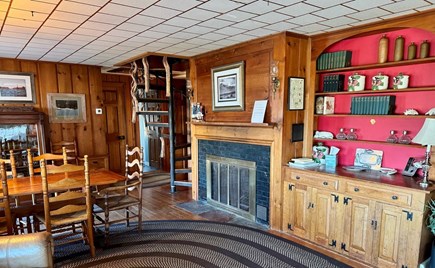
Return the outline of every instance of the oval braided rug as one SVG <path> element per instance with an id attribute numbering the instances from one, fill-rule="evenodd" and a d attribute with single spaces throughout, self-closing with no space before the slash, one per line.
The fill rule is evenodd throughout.
<path id="1" fill-rule="evenodd" d="M 103 249 L 98 249 L 96 258 L 90 258 L 88 249 L 82 246 L 85 251 L 68 256 L 69 251 L 65 248 L 56 251 L 57 267 L 193 267 L 205 267 L 209 268 L 220 267 L 236 268 L 241 267 L 317 267 L 321 268 L 334 267 L 349 267 L 333 259 L 287 240 L 272 235 L 263 231 L 232 224 L 203 221 L 150 221 L 143 223 L 143 228 L 141 233 L 134 231 L 111 237 L 109 246 Z"/>

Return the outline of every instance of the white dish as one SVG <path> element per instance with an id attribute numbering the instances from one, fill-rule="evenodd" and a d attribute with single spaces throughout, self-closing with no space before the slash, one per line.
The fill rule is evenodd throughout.
<path id="1" fill-rule="evenodd" d="M 389 175 L 392 175 L 398 172 L 397 171 L 396 169 L 388 168 L 380 168 L 380 172 L 385 173 Z"/>
<path id="2" fill-rule="evenodd" d="M 356 166 L 343 166 L 343 169 L 350 171 L 365 171 L 367 168 L 366 167 Z"/>

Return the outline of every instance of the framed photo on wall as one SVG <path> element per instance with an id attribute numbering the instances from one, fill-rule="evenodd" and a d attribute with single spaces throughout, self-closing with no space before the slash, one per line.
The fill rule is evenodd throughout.
<path id="1" fill-rule="evenodd" d="M 217 67 L 211 69 L 212 87 L 212 111 L 240 111 L 244 110 L 244 61 L 233 64 Z"/>
<path id="2" fill-rule="evenodd" d="M 34 77 L 33 73 L 9 72 L 0 72 L 0 103 L 35 103 L 35 96 Z"/>
<path id="3" fill-rule="evenodd" d="M 85 94 L 73 94 L 53 93 L 49 93 L 47 96 L 48 100 L 49 120 L 50 123 L 86 123 L 86 109 Z"/>
<path id="4" fill-rule="evenodd" d="M 304 83 L 305 79 L 300 77 L 289 77 L 288 80 L 288 110 L 303 110 L 304 108 L 304 97 L 305 87 Z"/>

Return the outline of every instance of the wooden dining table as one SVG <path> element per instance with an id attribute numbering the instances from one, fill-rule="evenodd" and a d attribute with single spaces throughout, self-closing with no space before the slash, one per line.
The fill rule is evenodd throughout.
<path id="1" fill-rule="evenodd" d="M 32 177 L 25 177 L 10 179 L 8 181 L 8 190 L 10 196 L 22 196 L 42 193 L 42 181 L 41 176 L 37 175 Z M 125 177 L 119 174 L 106 169 L 97 169 L 89 171 L 90 181 L 90 186 L 109 185 L 121 181 L 125 180 Z M 47 177 L 49 184 L 54 183 L 68 177 L 69 179 L 73 179 L 84 182 L 84 171 L 76 171 L 72 172 L 53 174 L 49 174 Z"/>

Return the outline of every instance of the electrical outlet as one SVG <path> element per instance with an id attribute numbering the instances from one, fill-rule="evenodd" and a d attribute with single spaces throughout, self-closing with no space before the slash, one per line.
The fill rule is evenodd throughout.
<path id="1" fill-rule="evenodd" d="M 103 114 L 103 112 L 102 108 L 96 108 L 96 114 L 99 115 Z"/>

